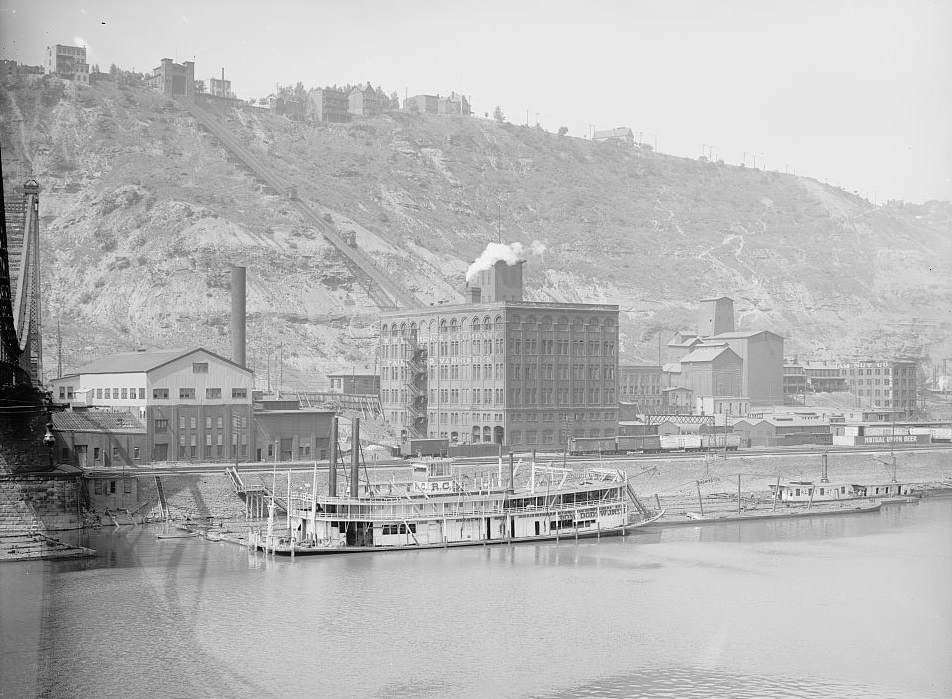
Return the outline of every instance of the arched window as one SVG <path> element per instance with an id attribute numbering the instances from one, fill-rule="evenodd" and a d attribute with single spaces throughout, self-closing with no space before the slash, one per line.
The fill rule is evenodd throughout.
<path id="1" fill-rule="evenodd" d="M 458 332 L 458 323 L 456 318 L 452 318 L 450 324 L 450 332 L 454 333 Z"/>
<path id="2" fill-rule="evenodd" d="M 485 316 L 483 320 L 484 329 L 488 331 L 490 331 L 493 329 L 492 324 L 492 322 L 489 316 Z"/>
<path id="3" fill-rule="evenodd" d="M 481 329 L 480 319 L 477 317 L 475 317 L 472 322 L 472 329 L 474 332 L 482 330 Z"/>
<path id="4" fill-rule="evenodd" d="M 384 337 L 389 337 L 389 326 L 385 323 L 383 323 L 381 329 L 381 336 Z"/>
<path id="5" fill-rule="evenodd" d="M 501 315 L 497 315 L 495 319 L 494 324 L 499 327 L 502 323 L 502 317 Z"/>
<path id="6" fill-rule="evenodd" d="M 445 319 L 441 319 L 440 322 L 439 330 L 440 334 L 446 334 L 447 330 L 447 324 Z"/>

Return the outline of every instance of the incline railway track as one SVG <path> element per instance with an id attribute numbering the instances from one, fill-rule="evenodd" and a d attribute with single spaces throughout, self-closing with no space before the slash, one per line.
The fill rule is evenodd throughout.
<path id="1" fill-rule="evenodd" d="M 375 264 L 367 254 L 347 244 L 335 227 L 329 224 L 307 203 L 298 199 L 296 184 L 281 177 L 263 163 L 261 159 L 240 143 L 239 139 L 212 115 L 195 103 L 182 97 L 175 97 L 176 102 L 187 111 L 203 126 L 236 158 L 256 176 L 280 194 L 287 197 L 289 202 L 299 213 L 319 230 L 327 241 L 332 244 L 343 257 L 357 280 L 374 303 L 381 309 L 422 307 L 422 303 Z"/>

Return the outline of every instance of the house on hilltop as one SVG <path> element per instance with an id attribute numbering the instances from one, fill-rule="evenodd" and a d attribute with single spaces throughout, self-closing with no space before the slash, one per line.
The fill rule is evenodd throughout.
<path id="1" fill-rule="evenodd" d="M 629 145 L 634 145 L 634 139 L 632 130 L 627 127 L 618 127 L 613 129 L 598 131 L 594 132 L 593 140 L 597 142 L 623 142 Z"/>
<path id="2" fill-rule="evenodd" d="M 47 73 L 79 82 L 89 83 L 89 66 L 86 60 L 86 48 L 58 44 L 47 47 L 47 54 L 45 67 Z"/>
<path id="3" fill-rule="evenodd" d="M 345 123 L 351 121 L 351 114 L 349 110 L 349 96 L 344 91 L 332 88 L 317 88 L 309 91 L 307 96 L 306 105 L 307 118 L 313 121 L 336 123 Z"/>
<path id="4" fill-rule="evenodd" d="M 189 98 L 193 98 L 195 94 L 195 83 L 194 62 L 186 61 L 181 64 L 174 63 L 171 58 L 162 58 L 160 66 L 153 69 L 152 74 L 146 77 L 149 87 L 165 95 L 172 96 L 180 95 Z"/>
<path id="5" fill-rule="evenodd" d="M 443 114 L 468 116 L 471 114 L 470 103 L 463 95 L 458 95 L 453 91 L 449 97 L 438 97 L 437 112 Z"/>
<path id="6" fill-rule="evenodd" d="M 411 112 L 435 114 L 439 113 L 439 96 L 435 95 L 416 95 L 405 99 L 404 109 Z"/>
<path id="7" fill-rule="evenodd" d="M 367 117 L 379 116 L 389 104 L 389 98 L 384 94 L 378 93 L 369 82 L 363 87 L 354 87 L 348 95 L 348 111 L 352 116 Z"/>

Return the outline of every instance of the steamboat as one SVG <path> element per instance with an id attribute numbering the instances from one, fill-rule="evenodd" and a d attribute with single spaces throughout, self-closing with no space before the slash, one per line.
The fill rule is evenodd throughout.
<path id="1" fill-rule="evenodd" d="M 289 495 L 287 528 L 277 535 L 272 522 L 266 535 L 258 537 L 255 547 L 283 555 L 308 555 L 441 548 L 624 535 L 631 529 L 657 521 L 664 512 L 652 513 L 639 501 L 625 473 L 613 469 L 593 468 L 578 470 L 550 465 L 514 466 L 510 454 L 508 474 L 504 477 L 501 459 L 496 473 L 468 474 L 465 467 L 443 458 L 411 463 L 412 477 L 407 482 L 358 483 L 355 476 L 343 496 L 308 494 Z M 518 484 L 520 469 L 527 471 Z"/>

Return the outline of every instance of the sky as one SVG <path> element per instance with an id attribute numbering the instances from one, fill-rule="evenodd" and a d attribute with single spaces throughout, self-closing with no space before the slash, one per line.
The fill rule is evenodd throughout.
<path id="1" fill-rule="evenodd" d="M 42 65 L 48 44 L 86 45 L 89 63 L 148 72 L 165 56 L 180 61 L 195 59 L 198 79 L 226 74 L 239 98 L 265 97 L 278 84 L 304 83 L 306 87 L 368 82 L 400 95 L 464 93 L 480 117 L 499 106 L 511 123 L 540 125 L 551 132 L 565 125 L 572 136 L 587 137 L 595 130 L 626 126 L 661 152 L 690 157 L 704 154 L 726 162 L 815 177 L 874 201 L 952 199 L 952 0 L 507 0 L 271 0 L 166 0 L 158 4 L 125 0 L 0 0 L 0 57 Z"/>

